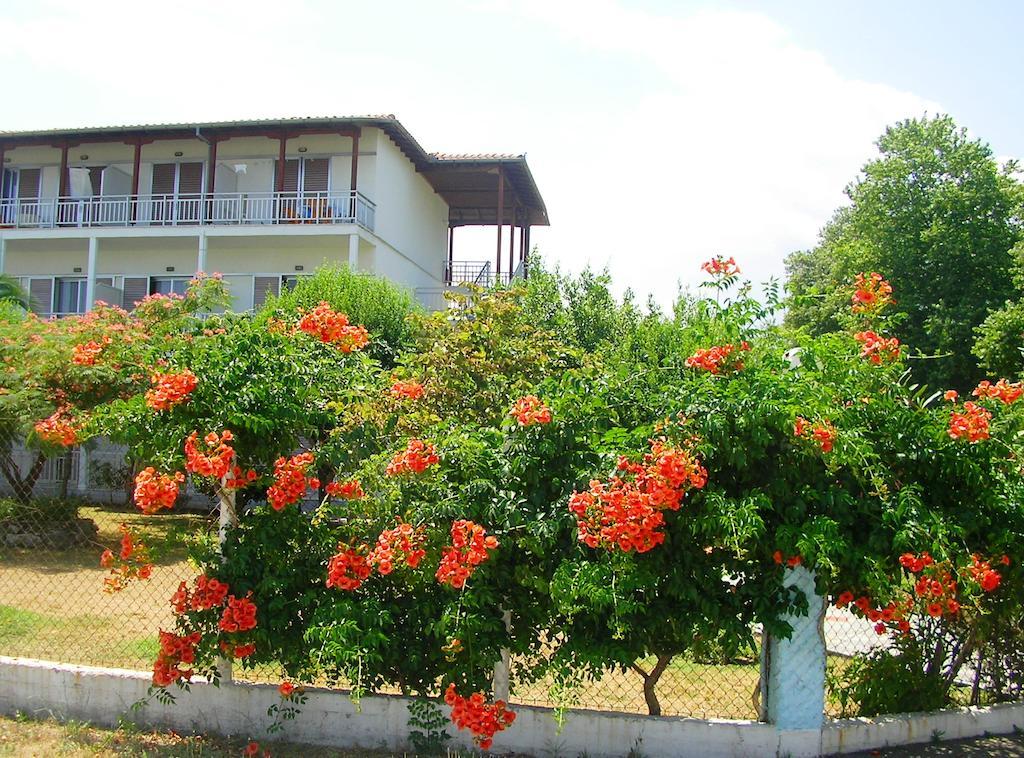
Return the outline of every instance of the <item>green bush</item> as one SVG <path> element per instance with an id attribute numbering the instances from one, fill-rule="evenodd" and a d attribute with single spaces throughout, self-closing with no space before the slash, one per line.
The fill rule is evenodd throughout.
<path id="1" fill-rule="evenodd" d="M 12 498 L 0 498 L 0 524 L 7 524 L 32 527 L 70 524 L 77 518 L 79 509 L 82 505 L 81 501 L 71 498 L 64 499 L 53 497 L 51 498 L 36 498 L 26 505 Z"/>
<path id="2" fill-rule="evenodd" d="M 410 344 L 412 333 L 407 317 L 418 309 L 411 292 L 386 279 L 354 272 L 346 267 L 331 264 L 320 267 L 313 276 L 300 278 L 293 290 L 282 292 L 279 297 L 270 297 L 259 314 L 264 317 L 277 317 L 284 312 L 293 313 L 300 309 L 311 310 L 324 300 L 336 310 L 345 313 L 352 323 L 364 325 L 373 336 L 373 342 L 367 353 L 388 366 L 393 365 L 397 354 Z"/>

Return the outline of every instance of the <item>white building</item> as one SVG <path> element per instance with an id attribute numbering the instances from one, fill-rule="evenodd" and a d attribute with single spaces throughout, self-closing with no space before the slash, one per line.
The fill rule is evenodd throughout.
<path id="1" fill-rule="evenodd" d="M 299 275 L 329 261 L 386 277 L 415 291 L 425 306 L 438 308 L 444 288 L 465 281 L 489 282 L 523 273 L 531 226 L 549 224 L 545 206 L 523 156 L 428 154 L 392 115 L 105 127 L 28 132 L 0 132 L 0 165 L 4 166 L 0 201 L 0 271 L 20 278 L 41 315 L 85 312 L 97 299 L 129 308 L 148 293 L 181 292 L 195 271 L 221 272 L 230 287 L 236 312 L 251 309 Z M 468 225 L 497 226 L 497 247 L 492 261 L 453 263 L 454 228 Z"/>

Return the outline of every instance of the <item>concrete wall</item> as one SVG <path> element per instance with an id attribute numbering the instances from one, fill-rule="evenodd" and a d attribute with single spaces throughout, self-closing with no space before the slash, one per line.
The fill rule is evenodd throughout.
<path id="1" fill-rule="evenodd" d="M 515 705 L 516 723 L 496 736 L 493 750 L 537 756 L 585 754 L 597 758 L 628 755 L 631 751 L 650 756 L 695 756 L 699 758 L 738 758 L 742 756 L 812 756 L 929 741 L 937 729 L 948 739 L 1012 732 L 1024 723 L 1024 705 L 1018 704 L 879 718 L 829 722 L 822 730 L 786 731 L 759 722 L 653 717 L 590 711 L 569 711 L 564 726 L 560 730 L 550 709 Z M 134 713 L 130 706 L 144 698 L 151 679 L 147 673 L 66 665 L 0 656 L 0 712 L 87 720 L 96 724 L 114 726 L 121 717 L 186 733 L 207 732 L 259 740 L 266 739 L 267 708 L 281 701 L 275 686 L 234 683 L 217 687 L 195 682 L 190 692 L 178 694 L 176 703 L 167 707 L 153 701 Z M 309 699 L 294 722 L 290 722 L 281 738 L 311 744 L 349 748 L 407 750 L 409 699 L 395 696 L 364 697 L 354 705 L 343 692 L 308 688 Z M 470 748 L 469 735 L 449 727 L 454 747 Z"/>
<path id="2" fill-rule="evenodd" d="M 448 206 L 422 176 L 414 171 L 412 164 L 384 134 L 380 132 L 376 150 L 376 176 L 377 196 L 372 198 L 377 204 L 375 233 L 400 256 L 408 259 L 408 263 L 389 259 L 378 250 L 377 272 L 392 277 L 391 271 L 402 273 L 401 281 L 413 287 L 435 286 L 443 280 L 443 271 L 447 250 Z"/>

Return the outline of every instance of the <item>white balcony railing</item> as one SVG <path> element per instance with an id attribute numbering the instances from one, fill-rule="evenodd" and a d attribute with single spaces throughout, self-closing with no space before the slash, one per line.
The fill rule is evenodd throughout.
<path id="1" fill-rule="evenodd" d="M 280 224 L 357 224 L 373 231 L 375 223 L 375 204 L 358 191 L 339 192 L 248 192 L 183 195 L 127 195 L 84 198 L 61 197 L 41 200 L 0 199 L 0 228 L 61 228 L 86 227 Z"/>

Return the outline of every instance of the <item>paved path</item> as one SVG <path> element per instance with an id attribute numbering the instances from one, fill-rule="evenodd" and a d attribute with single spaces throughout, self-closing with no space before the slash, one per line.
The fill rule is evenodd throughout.
<path id="1" fill-rule="evenodd" d="M 843 758 L 875 758 L 880 756 L 886 758 L 1024 758 L 1024 734 L 1006 736 L 978 738 L 954 741 L 943 741 L 899 748 L 891 748 L 845 755 Z"/>

